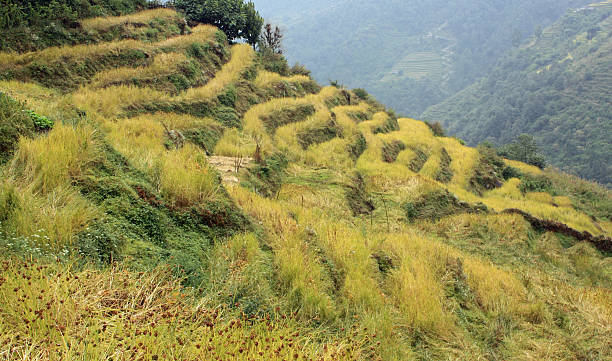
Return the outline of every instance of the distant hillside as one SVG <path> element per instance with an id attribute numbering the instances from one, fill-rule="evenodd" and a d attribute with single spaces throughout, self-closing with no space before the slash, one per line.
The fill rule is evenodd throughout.
<path id="1" fill-rule="evenodd" d="M 546 26 L 557 20 L 569 8 L 588 4 L 589 0 L 538 0 L 484 1 L 462 0 L 401 1 L 385 0 L 374 1 L 356 0 L 311 1 L 257 0 L 257 5 L 268 20 L 279 23 L 285 30 L 286 54 L 290 61 L 303 63 L 312 70 L 315 78 L 321 82 L 336 80 L 350 87 L 365 88 L 383 102 L 404 114 L 417 117 L 429 106 L 439 103 L 486 73 L 506 51 L 532 34 L 538 26 Z"/>
<path id="2" fill-rule="evenodd" d="M 543 151 L 552 164 L 564 170 L 612 186 L 612 58 L 612 4 L 608 2 L 569 13 L 527 44 L 504 58 L 487 77 L 441 104 L 432 107 L 424 113 L 423 118 L 442 122 L 449 132 L 465 139 L 472 144 L 487 140 L 500 144 L 508 143 L 522 133 L 529 133 L 535 136 Z"/>
<path id="3" fill-rule="evenodd" d="M 171 9 L 159 8 L 116 16 L 79 19 L 74 27 L 88 36 L 63 45 L 22 52 L 0 52 L 0 360 L 233 361 L 574 360 L 610 361 L 612 352 L 612 191 L 563 173 L 501 158 L 491 147 L 470 147 L 422 121 L 401 117 L 363 90 L 320 85 L 299 67 L 287 72 L 283 57 L 229 40 L 226 34 L 210 23 L 186 27 L 182 15 Z"/>

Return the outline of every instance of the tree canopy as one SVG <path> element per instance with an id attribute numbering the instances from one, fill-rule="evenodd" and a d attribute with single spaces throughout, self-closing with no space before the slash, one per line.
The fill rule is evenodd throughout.
<path id="1" fill-rule="evenodd" d="M 244 0 L 174 0 L 174 6 L 184 12 L 189 20 L 201 23 L 213 24 L 221 30 L 231 39 L 245 39 L 249 44 L 253 45 L 257 43 L 263 24 L 263 19 L 256 10 L 252 1 L 244 2 Z"/>

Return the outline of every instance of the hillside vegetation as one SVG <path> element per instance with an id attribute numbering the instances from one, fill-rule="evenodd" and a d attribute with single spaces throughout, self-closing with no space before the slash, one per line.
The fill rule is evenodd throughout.
<path id="1" fill-rule="evenodd" d="M 488 147 L 470 148 L 457 139 L 437 136 L 427 123 L 398 116 L 363 91 L 320 85 L 302 72 L 279 75 L 270 59 L 245 44 L 231 44 L 224 33 L 209 25 L 198 25 L 180 34 L 181 15 L 162 8 L 120 17 L 94 18 L 79 22 L 103 35 L 93 41 L 20 53 L 0 53 L 0 270 L 0 358 L 10 360 L 448 360 L 609 360 L 612 356 L 612 196 L 608 190 L 565 174 L 501 158 Z M 167 22 L 154 38 L 122 38 L 136 20 L 141 32 Z M 212 165 L 213 156 L 235 165 L 222 173 Z"/>
<path id="2" fill-rule="evenodd" d="M 455 134 L 473 144 L 487 140 L 499 144 L 508 143 L 522 133 L 532 134 L 551 163 L 565 171 L 612 186 L 612 166 L 609 161 L 612 150 L 612 115 L 610 106 L 612 58 L 612 3 L 602 2 L 568 14 L 519 49 L 504 57 L 491 73 L 473 85 L 444 102 L 429 109 L 422 115 L 425 119 L 442 122 L 451 134 Z"/>
<path id="3" fill-rule="evenodd" d="M 488 1 L 456 0 L 403 1 L 387 0 L 372 1 L 362 0 L 303 1 L 289 0 L 257 0 L 257 5 L 266 19 L 279 24 L 285 31 L 285 52 L 291 62 L 300 62 L 312 70 L 315 78 L 321 82 L 336 80 L 350 87 L 365 88 L 385 104 L 410 117 L 417 117 L 428 107 L 441 102 L 485 75 L 505 53 L 534 33 L 538 26 L 544 27 L 554 22 L 570 8 L 576 8 L 589 4 L 591 0 L 492 0 Z"/>

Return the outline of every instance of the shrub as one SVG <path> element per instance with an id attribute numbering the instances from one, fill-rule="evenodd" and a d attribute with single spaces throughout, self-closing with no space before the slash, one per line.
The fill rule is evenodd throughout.
<path id="1" fill-rule="evenodd" d="M 292 75 L 300 75 L 310 77 L 312 72 L 303 65 L 298 63 L 295 63 L 289 70 L 289 74 Z"/>
<path id="2" fill-rule="evenodd" d="M 37 129 L 43 131 L 49 130 L 53 127 L 54 123 L 53 121 L 48 118 L 44 116 L 42 116 L 31 110 L 28 110 L 27 113 L 29 115 Z"/>
<path id="3" fill-rule="evenodd" d="M 365 100 L 369 98 L 369 95 L 367 91 L 363 89 L 359 88 L 355 88 L 357 89 L 353 89 L 353 92 L 359 99 L 364 100 Z"/>
<path id="4" fill-rule="evenodd" d="M 431 123 L 426 121 L 425 122 L 425 123 L 430 129 L 434 135 L 435 136 L 439 137 L 443 137 L 445 136 L 445 132 L 440 122 Z"/>
<path id="5" fill-rule="evenodd" d="M 282 185 L 285 174 L 285 171 L 289 163 L 286 157 L 283 153 L 277 153 L 268 157 L 254 167 L 249 168 L 248 178 L 244 185 L 252 189 L 259 194 L 265 197 L 272 197 L 277 195 Z"/>

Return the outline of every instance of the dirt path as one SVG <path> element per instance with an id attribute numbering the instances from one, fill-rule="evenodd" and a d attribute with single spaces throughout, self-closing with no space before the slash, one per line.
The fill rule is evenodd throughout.
<path id="1" fill-rule="evenodd" d="M 234 157 L 212 156 L 208 158 L 209 164 L 218 170 L 222 177 L 224 183 L 237 184 L 240 182 L 237 176 L 237 170 L 239 170 L 246 167 L 253 162 L 253 158 L 243 158 L 239 159 Z"/>

